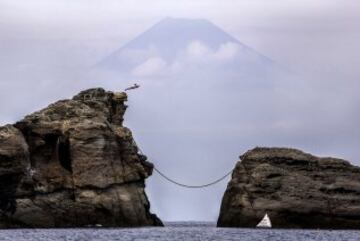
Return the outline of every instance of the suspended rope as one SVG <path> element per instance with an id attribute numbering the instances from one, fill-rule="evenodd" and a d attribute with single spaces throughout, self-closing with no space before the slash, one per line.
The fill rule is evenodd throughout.
<path id="1" fill-rule="evenodd" d="M 192 189 L 199 188 L 205 188 L 216 184 L 220 182 L 230 175 L 233 171 L 233 170 L 230 171 L 223 176 L 218 179 L 217 179 L 214 181 L 206 184 L 198 185 L 189 185 L 181 183 L 178 182 L 170 178 L 164 174 L 155 167 L 154 166 L 154 170 L 162 177 L 168 181 L 172 183 L 181 187 L 188 188 L 194 188 Z"/>
<path id="2" fill-rule="evenodd" d="M 223 176 L 209 183 L 204 184 L 200 185 L 190 185 L 181 183 L 174 180 L 170 178 L 155 167 L 154 166 L 154 170 L 162 177 L 166 180 L 172 183 L 181 187 L 188 188 L 196 189 L 197 188 L 205 188 L 216 184 L 220 182 L 230 175 L 233 171 L 233 169 L 231 170 Z M 108 128 L 115 133 L 116 133 L 114 129 L 110 123 L 105 119 L 104 121 Z M 141 149 L 137 146 L 137 151 L 142 155 L 144 155 Z"/>
<path id="3" fill-rule="evenodd" d="M 231 170 L 223 176 L 219 178 L 212 182 L 206 184 L 198 185 L 190 185 L 181 183 L 174 180 L 170 178 L 154 166 L 154 170 L 162 177 L 166 180 L 172 183 L 181 187 L 188 188 L 196 189 L 197 188 L 205 188 L 216 184 L 220 182 L 230 175 L 233 171 L 233 169 Z M 138 146 L 137 148 L 138 150 L 141 155 L 144 155 L 142 151 Z"/>

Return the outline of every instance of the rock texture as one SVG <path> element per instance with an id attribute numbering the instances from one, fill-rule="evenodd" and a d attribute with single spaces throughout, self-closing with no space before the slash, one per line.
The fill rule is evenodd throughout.
<path id="1" fill-rule="evenodd" d="M 360 168 L 350 165 L 348 161 L 332 158 L 320 158 L 295 149 L 279 148 L 255 148 L 241 156 L 241 162 L 237 163 L 222 201 L 220 215 L 218 221 L 218 226 L 225 227 L 255 227 L 267 212 L 275 228 L 313 228 L 342 229 L 360 229 Z"/>
<path id="2" fill-rule="evenodd" d="M 32 114 L 13 125 L 8 125 L 0 128 L 0 227 L 6 228 L 17 227 L 79 227 L 100 224 L 104 226 L 129 226 L 162 225 L 161 221 L 153 214 L 149 212 L 150 205 L 144 190 L 144 180 L 152 174 L 153 165 L 146 161 L 146 157 L 140 153 L 129 129 L 122 125 L 123 117 L 126 107 L 124 103 L 127 99 L 126 93 L 107 92 L 100 88 L 83 91 L 70 100 L 59 101 L 38 112 Z"/>

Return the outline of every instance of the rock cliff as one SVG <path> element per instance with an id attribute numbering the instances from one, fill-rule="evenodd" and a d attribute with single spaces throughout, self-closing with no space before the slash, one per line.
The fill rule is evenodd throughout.
<path id="1" fill-rule="evenodd" d="M 16 124 L 0 127 L 0 227 L 6 228 L 17 227 L 78 227 L 101 224 L 103 226 L 139 226 L 162 225 L 161 221 L 153 214 L 149 212 L 150 205 L 144 190 L 145 186 L 144 180 L 152 174 L 153 165 L 146 161 L 146 157 L 140 153 L 129 129 L 122 125 L 124 114 L 127 106 L 123 103 L 128 99 L 125 93 L 119 93 L 107 92 L 99 88 L 84 91 L 69 100 L 62 100 L 50 105 L 46 108 L 27 116 Z"/>
<path id="2" fill-rule="evenodd" d="M 342 229 L 360 229 L 360 168 L 350 165 L 348 161 L 332 158 L 320 158 L 295 149 L 279 148 L 256 148 L 241 155 L 241 161 L 237 163 L 223 198 L 217 226 L 226 227 L 254 227 L 267 212 L 275 228 L 313 228 Z"/>

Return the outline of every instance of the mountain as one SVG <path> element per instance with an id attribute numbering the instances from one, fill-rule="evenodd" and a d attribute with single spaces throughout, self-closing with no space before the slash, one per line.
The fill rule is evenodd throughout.
<path id="1" fill-rule="evenodd" d="M 182 74 L 186 68 L 187 73 L 202 71 L 206 70 L 213 75 L 215 69 L 218 74 L 218 72 L 229 71 L 236 74 L 244 74 L 251 75 L 255 70 L 258 74 L 275 67 L 274 62 L 270 59 L 242 43 L 209 21 L 204 19 L 165 18 L 124 46 L 114 52 L 100 62 L 97 66 L 103 69 L 113 70 L 139 77 L 148 77 L 176 75 Z"/>

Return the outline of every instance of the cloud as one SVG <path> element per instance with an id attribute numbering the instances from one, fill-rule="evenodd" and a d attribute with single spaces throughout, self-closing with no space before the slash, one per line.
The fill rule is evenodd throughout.
<path id="1" fill-rule="evenodd" d="M 190 42 L 186 48 L 186 53 L 189 58 L 189 59 L 202 60 L 211 54 L 211 52 L 209 48 L 205 44 L 200 41 L 196 40 L 195 40 L 191 42 Z"/>
<path id="2" fill-rule="evenodd" d="M 153 57 L 155 58 L 150 58 L 148 59 L 144 62 L 133 69 L 131 73 L 135 76 L 144 76 L 142 77 L 149 76 L 163 75 L 165 70 L 167 66 L 167 65 L 166 61 L 159 57 Z"/>
<path id="3" fill-rule="evenodd" d="M 214 53 L 214 58 L 221 61 L 224 60 L 230 60 L 234 58 L 238 54 L 240 47 L 237 43 L 229 42 L 226 43 L 221 45 L 217 51 L 217 52 Z"/>
<path id="4" fill-rule="evenodd" d="M 205 63 L 210 62 L 223 62 L 230 61 L 234 59 L 240 54 L 240 45 L 234 42 L 228 42 L 221 44 L 218 48 L 214 50 L 212 49 L 204 43 L 198 40 L 194 40 L 188 44 L 185 51 L 187 59 L 184 61 Z"/>
<path id="5" fill-rule="evenodd" d="M 190 42 L 185 48 L 179 50 L 174 59 L 167 61 L 165 60 L 158 49 L 153 46 L 150 46 L 145 49 L 125 49 L 118 55 L 121 61 L 125 61 L 124 64 L 133 63 L 131 64 L 141 63 L 132 68 L 131 75 L 139 77 L 145 77 L 168 76 L 182 73 L 190 68 L 201 65 L 204 67 L 208 64 L 216 65 L 224 63 L 234 60 L 236 57 L 240 57 L 240 45 L 233 42 L 227 42 L 222 44 L 215 50 L 212 49 L 204 43 L 198 40 L 195 40 Z M 248 56 L 242 57 L 249 59 Z"/>

